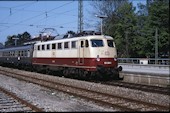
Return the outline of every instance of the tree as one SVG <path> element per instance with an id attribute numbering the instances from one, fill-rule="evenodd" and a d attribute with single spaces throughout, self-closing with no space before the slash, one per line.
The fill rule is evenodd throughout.
<path id="1" fill-rule="evenodd" d="M 116 14 L 118 18 L 118 20 L 116 24 L 115 25 L 114 24 L 115 28 L 113 32 L 114 33 L 113 36 L 115 37 L 115 41 L 117 44 L 118 52 L 120 53 L 121 57 L 131 57 L 131 55 L 133 55 L 135 49 L 134 44 L 134 40 L 137 40 L 135 39 L 136 31 L 136 27 L 137 29 L 136 23 L 137 25 L 137 19 L 135 13 L 134 14 L 135 9 L 132 4 L 127 2 L 116 10 Z"/>
<path id="2" fill-rule="evenodd" d="M 108 35 L 112 36 L 115 40 L 118 52 L 118 57 L 154 57 L 155 53 L 155 30 L 157 27 L 158 31 L 158 40 L 159 56 L 167 54 L 169 55 L 169 39 L 168 41 L 169 35 L 169 0 L 153 0 L 149 1 L 147 0 L 147 5 L 141 4 L 138 5 L 138 9 L 139 9 L 137 13 L 135 13 L 135 7 L 133 7 L 132 3 L 129 2 L 125 0 L 124 1 L 120 0 L 121 1 L 115 0 L 111 0 L 109 1 L 97 1 L 93 2 L 94 9 L 97 9 L 93 12 L 99 12 L 96 14 L 107 15 L 108 15 L 108 18 L 104 19 L 103 23 L 104 25 L 104 29 L 103 30 L 106 35 Z M 114 4 L 114 3 L 119 3 L 115 5 Z M 100 28 L 100 24 L 99 27 L 97 28 Z"/>
<path id="3" fill-rule="evenodd" d="M 7 41 L 5 43 L 5 47 L 8 47 L 15 46 L 15 43 L 13 38 L 17 38 L 17 36 L 15 35 L 11 36 L 7 36 Z"/>
<path id="4" fill-rule="evenodd" d="M 24 41 L 25 43 L 26 41 L 31 39 L 31 35 L 27 32 L 25 32 L 22 34 L 15 35 L 9 36 L 7 37 L 7 41 L 5 43 L 5 47 L 8 47 L 15 46 L 15 39 L 13 38 L 18 38 L 17 42 L 17 46 L 22 45 L 23 45 Z"/>
<path id="5" fill-rule="evenodd" d="M 157 0 L 155 0 L 149 3 L 147 10 L 148 8 L 148 15 L 139 15 L 138 18 L 138 23 L 140 23 L 141 24 L 143 20 L 143 25 L 140 26 L 141 30 L 140 28 L 141 33 L 140 31 L 141 36 L 146 40 L 141 40 L 143 41 L 143 45 L 141 45 L 141 49 L 143 56 L 144 54 L 147 56 L 154 57 L 155 53 L 155 30 L 157 27 L 158 31 L 158 44 L 159 52 L 159 56 L 160 58 L 161 54 L 168 54 L 169 50 L 169 40 L 168 42 L 169 34 L 169 1 L 167 0 L 161 0 L 163 1 Z"/>
<path id="6" fill-rule="evenodd" d="M 109 17 L 104 19 L 103 20 L 103 27 L 104 27 L 103 31 L 105 34 L 107 30 L 108 33 L 108 30 L 112 30 L 111 29 L 114 25 L 112 24 L 116 23 L 117 17 L 115 14 L 116 9 L 117 9 L 122 6 L 122 5 L 128 1 L 129 0 L 95 0 L 91 2 L 91 6 L 92 6 L 94 10 L 91 12 L 93 16 L 96 15 L 106 15 Z M 97 29 L 100 30 L 100 22 L 98 22 Z M 110 25 L 106 27 L 106 23 L 110 22 L 111 20 L 111 24 L 108 24 Z M 109 29 L 106 29 L 107 28 Z"/>
<path id="7" fill-rule="evenodd" d="M 22 33 L 24 34 L 18 34 L 18 39 L 19 37 L 18 44 L 19 45 L 21 45 L 25 42 L 31 39 L 31 35 L 27 32 Z"/>
<path id="8" fill-rule="evenodd" d="M 168 40 L 170 35 L 169 34 L 169 0 L 161 0 L 163 1 L 155 0 L 157 1 L 153 2 L 149 8 L 149 19 L 153 21 L 149 21 L 149 25 L 155 30 L 155 28 L 158 28 L 158 32 L 159 44 L 158 43 L 159 52 L 161 52 L 163 54 L 168 54 L 169 50 L 169 40 Z"/>

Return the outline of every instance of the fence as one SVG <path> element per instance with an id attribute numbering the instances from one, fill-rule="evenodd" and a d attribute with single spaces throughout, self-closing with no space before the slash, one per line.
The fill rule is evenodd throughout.
<path id="1" fill-rule="evenodd" d="M 121 63 L 125 63 L 140 64 L 149 64 L 164 65 L 170 65 L 170 59 L 168 58 L 157 58 L 159 59 L 151 58 L 118 58 L 118 62 Z"/>

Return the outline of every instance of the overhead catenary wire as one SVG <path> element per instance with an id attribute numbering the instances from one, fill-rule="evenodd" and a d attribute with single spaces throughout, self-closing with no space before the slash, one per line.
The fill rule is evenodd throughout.
<path id="1" fill-rule="evenodd" d="M 33 15 L 26 18 L 25 19 L 23 15 L 22 18 L 23 18 L 22 21 L 19 17 L 18 21 L 12 23 L 9 21 L 2 22 L 5 23 L 7 23 L 2 25 L 8 27 L 3 27 L 3 29 L 0 29 L 0 31 L 1 35 L 3 31 L 6 31 L 10 29 L 18 26 L 22 26 L 18 28 L 20 29 L 15 29 L 15 31 L 20 32 L 18 31 L 23 32 L 21 31 L 25 30 L 29 31 L 30 29 L 33 33 L 36 29 L 42 30 L 42 28 L 47 27 L 53 27 L 63 29 L 63 28 L 66 29 L 68 28 L 72 30 L 75 29 L 77 30 L 75 26 L 77 21 L 77 16 L 78 16 L 77 12 L 72 13 L 72 11 L 77 10 L 79 9 L 76 7 L 69 7 L 68 5 L 72 3 L 74 3 L 74 1 L 69 1 L 69 2 L 61 4 L 59 6 L 49 9 L 50 7 L 47 8 L 50 10 L 38 10 L 40 11 L 33 9 L 27 9 L 25 4 L 25 7 L 20 7 L 16 9 L 14 9 L 13 7 L 12 12 L 13 14 L 9 17 L 12 19 L 13 17 L 11 16 L 13 16 L 20 12 L 26 13 L 27 12 L 34 13 L 37 15 Z M 70 16 L 69 23 L 68 21 L 62 22 L 62 23 L 57 20 L 61 15 L 66 16 L 67 19 L 69 15 Z M 64 7 L 64 6 L 68 6 L 68 10 L 62 11 L 57 9 Z M 53 19 L 54 17 L 56 22 L 55 22 L 52 24 L 50 24 L 49 21 L 55 21 L 51 19 Z M 84 17 L 86 18 L 83 20 L 87 21 L 89 18 Z M 32 29 L 34 28 L 32 27 L 36 28 L 33 32 Z M 43 21 L 47 21 L 48 23 L 47 23 Z M 39 1 L 36 3 L 40 3 Z M 0 23 L 1 26 L 2 24 L 3 23 Z M 29 7 L 28 4 L 27 7 Z M 15 11 L 14 14 L 13 11 L 14 11 Z M 73 9 L 70 9 L 71 8 Z M 37 13 L 39 14 L 36 14 Z M 73 18 L 74 17 L 76 18 Z M 40 21 L 37 21 L 38 20 Z"/>
<path id="2" fill-rule="evenodd" d="M 11 26 L 8 28 L 0 31 L 1 32 L 15 26 L 15 25 L 19 25 L 20 23 L 27 22 L 38 17 L 45 14 L 44 13 L 44 12 L 40 14 L 32 17 L 30 17 L 21 21 L 17 23 L 12 26 Z M 50 11 L 45 11 L 48 13 L 53 11 L 57 9 L 65 6 L 66 5 L 73 3 L 75 1 L 70 1 L 72 2 L 68 2 L 57 7 L 49 10 Z"/>
<path id="3" fill-rule="evenodd" d="M 18 13 L 18 12 L 23 10 L 23 9 L 27 7 L 28 8 L 29 7 L 35 3 L 37 3 L 37 1 L 35 2 L 35 1 L 30 3 L 26 3 L 19 5 L 11 7 L 0 7 L 1 8 L 9 10 L 9 15 L 0 21 L 3 22 L 5 20 L 6 20 L 12 16 L 12 15 Z M 21 9 L 18 9 L 18 10 L 14 8 L 21 7 L 24 6 L 26 6 Z M 14 13 L 14 11 L 18 11 L 16 12 Z M 28 7 L 28 5 L 29 5 L 29 6 Z"/>

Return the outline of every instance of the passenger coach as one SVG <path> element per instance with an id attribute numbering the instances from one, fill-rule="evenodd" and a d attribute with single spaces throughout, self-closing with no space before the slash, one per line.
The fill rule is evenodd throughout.
<path id="1" fill-rule="evenodd" d="M 28 66 L 32 65 L 32 59 L 33 45 L 24 45 L 26 46 L 22 46 L 9 48 L 0 49 L 0 63 L 4 65 L 9 65 L 9 64 L 13 66 L 20 67 L 22 64 L 22 67 L 28 65 L 26 66 L 30 65 Z"/>

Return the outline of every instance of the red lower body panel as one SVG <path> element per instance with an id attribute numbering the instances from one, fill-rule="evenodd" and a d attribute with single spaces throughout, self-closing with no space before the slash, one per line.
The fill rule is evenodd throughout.
<path id="1" fill-rule="evenodd" d="M 116 68 L 118 64 L 117 65 L 117 60 L 113 58 L 99 58 L 101 59 L 97 61 L 96 58 L 33 58 L 32 63 L 35 64 L 39 65 L 43 65 L 58 66 L 67 67 L 82 68 L 89 71 L 95 71 L 97 66 L 101 66 L 111 68 Z"/>

